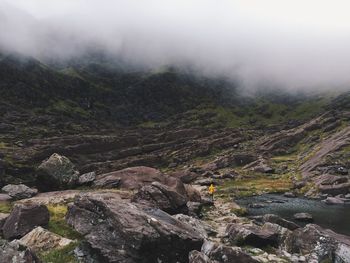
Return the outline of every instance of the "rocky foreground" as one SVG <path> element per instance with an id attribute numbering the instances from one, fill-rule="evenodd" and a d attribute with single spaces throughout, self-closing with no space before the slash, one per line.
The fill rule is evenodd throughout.
<path id="1" fill-rule="evenodd" d="M 101 262 L 190 262 L 194 263 L 225 262 L 336 262 L 341 263 L 350 262 L 350 237 L 338 234 L 314 224 L 308 224 L 304 227 L 273 214 L 250 218 L 242 216 L 244 211 L 224 191 L 217 194 L 213 202 L 207 195 L 207 186 L 211 183 L 222 185 L 237 180 L 238 174 L 217 172 L 218 166 L 233 162 L 226 156 L 199 166 L 165 172 L 147 166 L 135 166 L 107 173 L 99 173 L 91 172 L 80 175 L 75 166 L 68 158 L 58 154 L 53 154 L 39 165 L 36 171 L 41 189 L 45 187 L 51 191 L 38 193 L 37 189 L 21 184 L 10 184 L 2 188 L 1 201 L 10 204 L 7 213 L 0 213 L 1 238 L 0 243 L 0 262 Z M 244 169 L 249 171 L 257 170 L 261 173 L 270 174 L 273 169 L 262 156 L 252 161 L 249 155 L 240 157 L 248 162 Z M 296 219 L 302 221 L 313 221 L 309 214 L 296 214 Z M 294 192 L 287 192 L 286 196 L 293 196 Z M 58 211 L 59 207 L 65 211 L 61 215 Z M 272 147 L 271 144 L 263 143 L 264 147 Z"/>

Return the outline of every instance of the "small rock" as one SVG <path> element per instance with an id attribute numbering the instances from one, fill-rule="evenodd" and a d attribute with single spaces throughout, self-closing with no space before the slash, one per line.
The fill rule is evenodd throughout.
<path id="1" fill-rule="evenodd" d="M 81 185 L 91 185 L 96 178 L 96 173 L 94 172 L 88 172 L 90 173 L 86 173 L 80 176 L 78 180 L 78 184 Z"/>
<path id="2" fill-rule="evenodd" d="M 259 203 L 252 203 L 248 205 L 249 208 L 253 208 L 258 209 L 266 207 L 266 205 Z"/>
<path id="3" fill-rule="evenodd" d="M 17 200 L 29 198 L 36 195 L 38 192 L 38 190 L 36 189 L 30 188 L 27 186 L 23 184 L 16 185 L 10 184 L 3 187 L 2 190 L 4 192 L 14 199 L 15 200 Z"/>
<path id="4" fill-rule="evenodd" d="M 292 192 L 286 192 L 285 191 L 284 196 L 290 198 L 294 198 L 297 196 Z"/>
<path id="5" fill-rule="evenodd" d="M 307 213 L 297 213 L 293 215 L 293 218 L 296 220 L 304 222 L 313 222 L 313 218 L 311 214 Z"/>

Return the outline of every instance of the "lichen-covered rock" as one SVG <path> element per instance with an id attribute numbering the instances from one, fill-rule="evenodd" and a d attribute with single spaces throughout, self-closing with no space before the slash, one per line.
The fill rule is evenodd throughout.
<path id="1" fill-rule="evenodd" d="M 38 226 L 46 226 L 49 221 L 49 212 L 46 206 L 42 205 L 32 204 L 16 204 L 11 213 L 7 218 L 2 228 L 4 237 L 9 240 L 21 238 L 33 229 Z"/>
<path id="2" fill-rule="evenodd" d="M 73 241 L 69 239 L 62 237 L 47 230 L 41 227 L 37 227 L 34 229 L 19 240 L 20 243 L 36 252 L 44 251 L 48 251 L 54 249 L 58 249 L 68 245 Z"/>
<path id="3" fill-rule="evenodd" d="M 44 191 L 62 189 L 68 189 L 76 186 L 79 176 L 79 172 L 75 168 L 75 166 L 67 157 L 54 153 L 46 160 L 41 163 L 37 170 L 37 175 L 38 177 L 37 182 L 39 187 Z"/>
<path id="4" fill-rule="evenodd" d="M 12 199 L 17 200 L 29 198 L 36 195 L 38 192 L 38 190 L 33 188 L 29 188 L 29 187 L 23 184 L 16 185 L 10 184 L 5 186 L 2 189 L 2 191 L 9 195 Z"/>
<path id="5" fill-rule="evenodd" d="M 188 262 L 188 253 L 193 250 L 199 250 L 203 242 L 203 238 L 189 226 L 177 220 L 161 210 L 149 207 L 139 204 L 131 203 L 123 200 L 116 194 L 90 194 L 78 197 L 70 207 L 67 216 L 67 222 L 83 235 L 86 241 L 90 244 L 91 248 L 104 258 L 104 262 L 136 263 L 157 262 L 167 262 L 171 263 L 180 262 Z"/>
<path id="6" fill-rule="evenodd" d="M 3 240 L 0 239 L 0 262 L 3 263 L 40 263 L 40 261 L 35 254 L 35 253 L 28 248 L 19 244 L 19 242 L 15 241 L 10 242 Z"/>

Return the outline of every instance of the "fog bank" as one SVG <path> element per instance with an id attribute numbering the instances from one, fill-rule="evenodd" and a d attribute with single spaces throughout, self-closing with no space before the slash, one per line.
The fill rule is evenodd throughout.
<path id="1" fill-rule="evenodd" d="M 289 89 L 330 90 L 350 87 L 350 17 L 348 13 L 350 2 L 338 0 L 307 0 L 219 0 L 78 0 L 0 0 L 0 49 L 8 51 L 15 51 L 41 59 L 55 58 L 66 59 L 83 54 L 91 49 L 101 49 L 133 63 L 153 67 L 165 65 L 190 65 L 209 75 L 221 75 L 241 81 L 242 85 L 248 88 L 272 85 Z"/>

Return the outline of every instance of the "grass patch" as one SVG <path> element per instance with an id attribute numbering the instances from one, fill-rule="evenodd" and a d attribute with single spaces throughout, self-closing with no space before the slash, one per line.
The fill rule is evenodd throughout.
<path id="1" fill-rule="evenodd" d="M 47 253 L 45 253 L 39 254 L 39 258 L 43 261 L 41 262 L 50 263 L 78 263 L 79 261 L 75 258 L 74 253 L 74 249 L 76 248 L 77 244 L 78 243 L 74 242 L 61 249 L 59 249 L 53 250 Z"/>
<path id="2" fill-rule="evenodd" d="M 67 212 L 67 206 L 65 205 L 50 205 L 49 204 L 48 209 L 50 213 L 50 219 L 48 227 L 48 230 L 61 236 L 71 239 L 76 240 L 74 239 L 78 240 L 82 239 L 82 236 L 66 223 L 65 217 Z"/>
<path id="3" fill-rule="evenodd" d="M 291 189 L 292 185 L 291 179 L 286 176 L 284 177 L 275 177 L 264 175 L 257 175 L 251 178 L 245 178 L 240 180 L 234 181 L 231 180 L 222 185 L 218 189 L 218 194 L 228 195 L 234 193 L 236 197 L 252 196 L 253 195 L 267 193 L 280 193 L 285 192 Z"/>
<path id="4" fill-rule="evenodd" d="M 0 202 L 0 213 L 10 213 L 12 209 L 12 204 L 9 202 Z"/>

